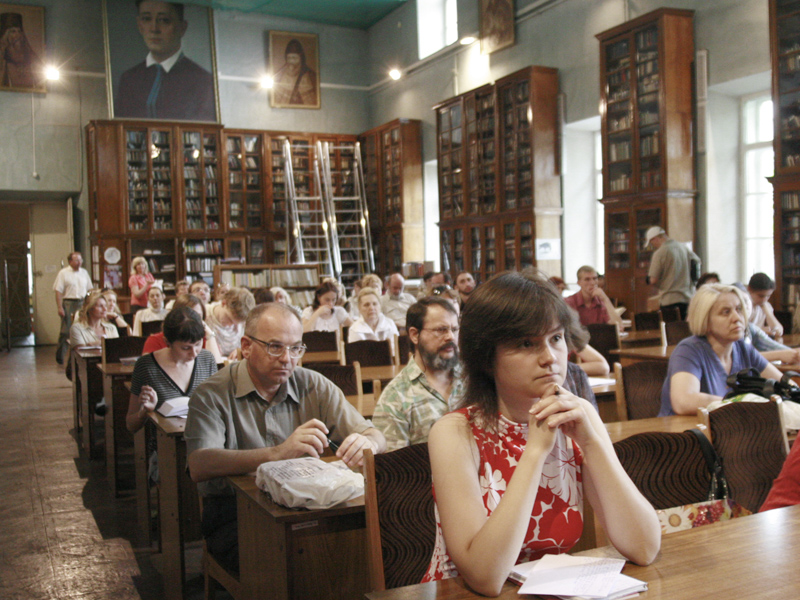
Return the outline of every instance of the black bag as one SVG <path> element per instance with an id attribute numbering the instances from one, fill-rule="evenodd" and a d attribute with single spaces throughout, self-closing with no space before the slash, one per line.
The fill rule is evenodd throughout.
<path id="1" fill-rule="evenodd" d="M 694 258 L 690 258 L 689 272 L 692 285 L 696 285 L 701 275 L 702 266 L 700 260 Z"/>
<path id="2" fill-rule="evenodd" d="M 789 371 L 784 373 L 780 381 L 761 377 L 758 371 L 751 367 L 729 375 L 725 381 L 732 390 L 724 398 L 728 398 L 743 394 L 752 393 L 769 399 L 773 395 L 778 394 L 782 399 L 800 402 L 800 388 L 793 384 L 792 377 L 800 376 L 797 372 Z"/>
<path id="3" fill-rule="evenodd" d="M 726 500 L 729 496 L 728 484 L 723 471 L 722 460 L 716 452 L 711 443 L 703 432 L 696 428 L 688 430 L 693 433 L 697 437 L 704 455 L 711 477 L 708 496 L 707 500 Z"/>

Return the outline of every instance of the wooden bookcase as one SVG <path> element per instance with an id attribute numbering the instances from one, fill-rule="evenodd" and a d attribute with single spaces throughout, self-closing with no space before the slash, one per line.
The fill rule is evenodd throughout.
<path id="1" fill-rule="evenodd" d="M 605 206 L 606 266 L 607 292 L 633 313 L 647 311 L 647 297 L 658 292 L 645 283 L 652 253 L 644 244 L 644 233 L 652 224 L 664 227 L 670 237 L 680 242 L 695 242 L 695 163 L 693 139 L 692 66 L 694 58 L 693 31 L 693 10 L 659 9 L 597 35 L 600 42 L 601 104 L 603 167 L 603 202 Z"/>
<path id="2" fill-rule="evenodd" d="M 291 265 L 279 264 L 229 265 L 218 265 L 214 267 L 214 285 L 224 282 L 234 286 L 245 286 L 251 288 L 281 286 L 290 294 L 292 305 L 304 308 L 313 302 L 314 292 L 319 285 L 321 269 L 319 263 L 304 263 Z"/>
<path id="3" fill-rule="evenodd" d="M 777 308 L 786 310 L 794 308 L 800 300 L 800 0 L 769 0 L 772 77 L 772 93 L 774 112 L 774 154 L 775 160 L 774 177 L 770 178 L 774 189 L 774 238 L 776 291 L 772 297 L 772 303 Z"/>
<path id="4" fill-rule="evenodd" d="M 532 66 L 498 80 L 494 85 L 486 85 L 436 105 L 442 268 L 450 271 L 454 278 L 461 269 L 471 271 L 478 282 L 484 281 L 498 271 L 536 266 L 551 274 L 561 274 L 561 220 L 563 212 L 560 193 L 557 108 L 558 74 L 556 69 Z"/>
<path id="5" fill-rule="evenodd" d="M 377 272 L 384 274 L 401 271 L 403 262 L 422 262 L 424 258 L 424 225 L 421 122 L 417 120 L 399 119 L 380 126 L 360 135 L 365 185 Z"/>

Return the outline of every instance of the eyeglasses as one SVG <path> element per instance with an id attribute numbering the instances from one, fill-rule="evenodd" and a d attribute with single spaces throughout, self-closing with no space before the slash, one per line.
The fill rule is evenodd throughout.
<path id="1" fill-rule="evenodd" d="M 432 290 L 432 294 L 439 296 L 437 295 L 449 294 L 449 293 L 452 288 L 448 285 L 441 285 L 436 287 Z"/>
<path id="2" fill-rule="evenodd" d="M 290 357 L 295 358 L 301 358 L 305 352 L 307 348 L 304 344 L 289 346 L 276 342 L 266 342 L 248 334 L 248 338 L 263 345 L 270 356 L 277 357 L 282 357 L 288 348 Z"/>
<path id="3" fill-rule="evenodd" d="M 460 328 L 459 326 L 449 327 L 443 326 L 434 329 L 428 328 L 423 328 L 422 331 L 429 331 L 439 338 L 443 338 L 450 333 L 455 337 L 458 333 Z"/>

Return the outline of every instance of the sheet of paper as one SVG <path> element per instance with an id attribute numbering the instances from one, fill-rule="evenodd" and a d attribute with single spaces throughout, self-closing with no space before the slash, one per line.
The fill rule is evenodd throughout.
<path id="1" fill-rule="evenodd" d="M 597 387 L 605 385 L 612 385 L 616 383 L 616 379 L 612 378 L 589 377 L 589 382 L 591 387 Z"/>
<path id="2" fill-rule="evenodd" d="M 582 596 L 590 598 L 604 598 L 610 594 L 614 586 L 616 577 L 621 573 L 625 560 L 615 559 L 572 556 L 565 554 L 544 556 L 529 573 L 528 577 L 519 590 L 520 594 L 554 595 L 563 596 Z"/>

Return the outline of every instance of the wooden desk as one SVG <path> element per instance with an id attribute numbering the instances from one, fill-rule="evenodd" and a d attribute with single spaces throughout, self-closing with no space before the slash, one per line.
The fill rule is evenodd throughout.
<path id="1" fill-rule="evenodd" d="M 617 350 L 610 350 L 611 354 L 615 354 L 619 356 L 621 365 L 626 366 L 644 360 L 655 360 L 668 361 L 671 354 L 676 346 L 665 346 L 651 346 L 635 348 L 625 348 Z"/>
<path id="2" fill-rule="evenodd" d="M 403 370 L 406 365 L 388 365 L 386 366 L 377 366 L 361 367 L 362 382 L 371 382 L 376 379 L 380 380 L 383 388 L 387 384 Z"/>
<path id="3" fill-rule="evenodd" d="M 778 341 L 790 347 L 795 347 L 800 346 L 800 334 L 787 334 L 781 337 Z"/>
<path id="4" fill-rule="evenodd" d="M 103 393 L 103 384 L 101 374 L 95 367 L 101 360 L 101 350 L 97 348 L 73 348 L 70 354 L 73 364 L 73 392 L 74 400 L 73 419 L 79 448 L 91 459 L 100 457 L 99 451 L 95 446 L 94 420 L 95 414 L 95 405 L 101 400 Z"/>
<path id="5" fill-rule="evenodd" d="M 126 454 L 130 454 L 134 449 L 134 442 L 133 435 L 127 430 L 126 421 L 130 392 L 125 386 L 125 382 L 130 380 L 134 369 L 134 364 L 109 363 L 105 365 L 101 364 L 96 365 L 103 377 L 103 396 L 106 401 L 107 409 L 105 419 L 105 444 L 107 479 L 112 491 L 117 496 L 122 489 L 131 490 L 135 478 L 131 477 L 132 473 L 128 473 L 129 486 L 123 485 L 124 480 L 122 476 L 124 469 L 122 458 Z"/>
<path id="6" fill-rule="evenodd" d="M 604 422 L 610 422 L 618 420 L 616 404 L 616 388 L 615 384 L 603 384 L 605 385 L 592 386 L 592 391 L 594 392 L 598 407 L 599 414 Z"/>
<path id="7" fill-rule="evenodd" d="M 635 434 L 647 432 L 680 432 L 697 427 L 700 421 L 696 415 L 692 416 L 673 415 L 673 416 L 642 419 L 619 422 L 605 423 L 605 426 L 613 443 L 622 440 Z"/>
<path id="8" fill-rule="evenodd" d="M 638 597 L 644 600 L 694 600 L 701 598 L 760 600 L 767 598 L 796 598 L 798 593 L 797 556 L 800 551 L 800 504 L 663 536 L 660 555 L 651 566 L 641 567 L 627 562 L 622 573 L 649 583 L 649 589 Z M 367 594 L 366 598 L 373 600 L 459 600 L 485 598 L 468 590 L 460 577 L 446 581 L 422 584 Z M 506 582 L 499 597 L 506 600 L 518 599 L 519 586 Z M 604 554 L 608 550 L 604 548 L 584 553 L 588 555 Z"/>
<path id="9" fill-rule="evenodd" d="M 634 331 L 624 332 L 620 334 L 620 342 L 622 348 L 629 348 L 647 346 L 653 346 L 660 343 L 661 339 L 661 334 L 659 330 L 646 330 L 644 331 Z"/>
<path id="10" fill-rule="evenodd" d="M 331 509 L 321 510 L 288 509 L 274 504 L 266 494 L 257 488 L 253 475 L 228 477 L 236 492 L 238 513 L 240 571 L 243 597 L 249 600 L 278 600 L 318 598 L 329 600 L 348 600 L 361 597 L 370 588 L 367 565 L 364 502 L 363 496 Z"/>

